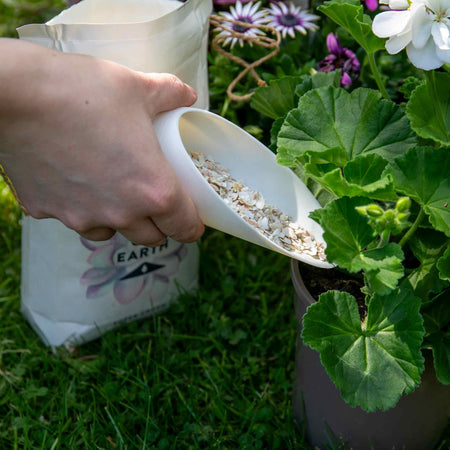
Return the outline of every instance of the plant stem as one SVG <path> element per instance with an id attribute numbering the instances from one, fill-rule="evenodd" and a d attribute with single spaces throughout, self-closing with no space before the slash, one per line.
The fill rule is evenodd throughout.
<path id="1" fill-rule="evenodd" d="M 372 53 L 366 53 L 368 54 L 368 58 L 372 73 L 378 87 L 381 93 L 385 99 L 390 100 L 390 97 L 382 81 L 380 73 L 376 64 L 375 55 L 374 57 L 374 52 L 370 52 Z"/>
<path id="2" fill-rule="evenodd" d="M 223 104 L 222 107 L 220 114 L 220 116 L 225 117 L 226 113 L 227 113 L 228 107 L 230 103 L 230 99 L 227 97 L 226 96 Z"/>
<path id="3" fill-rule="evenodd" d="M 389 242 L 390 236 L 391 233 L 389 231 L 385 230 L 381 233 L 380 240 L 380 241 L 378 245 L 378 248 L 382 248 L 383 247 Z"/>
<path id="4" fill-rule="evenodd" d="M 401 247 L 407 242 L 417 229 L 419 226 L 425 214 L 422 208 L 421 209 L 415 221 L 412 226 L 405 234 L 400 241 L 399 244 Z"/>

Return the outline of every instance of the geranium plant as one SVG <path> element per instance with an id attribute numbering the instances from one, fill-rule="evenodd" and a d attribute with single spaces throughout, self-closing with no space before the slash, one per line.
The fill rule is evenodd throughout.
<path id="1" fill-rule="evenodd" d="M 251 100 L 253 108 L 275 120 L 272 129 L 272 147 L 276 148 L 278 162 L 295 170 L 317 195 L 324 207 L 310 214 L 323 228 L 327 259 L 345 273 L 361 277 L 364 308 L 358 308 L 357 300 L 349 293 L 334 291 L 323 292 L 317 302 L 309 307 L 303 321 L 302 337 L 305 344 L 318 351 L 323 365 L 346 402 L 369 411 L 385 410 L 394 406 L 402 395 L 412 392 L 420 383 L 424 365 L 423 351 L 431 349 L 437 378 L 444 384 L 450 384 L 450 78 L 443 64 L 450 61 L 450 2 L 443 0 L 436 9 L 432 1 L 413 0 L 391 4 L 397 11 L 380 12 L 372 22 L 360 2 L 332 0 L 317 8 L 353 38 L 366 54 L 365 63 L 371 70 L 373 85 L 377 89 L 341 82 L 340 73 L 336 71 L 276 79 L 266 87 L 258 88 Z M 406 48 L 413 69 L 423 77 L 404 79 L 399 91 L 385 88 L 375 55 L 386 46 L 389 53 L 397 53 Z M 328 43 L 343 52 L 333 34 Z"/>

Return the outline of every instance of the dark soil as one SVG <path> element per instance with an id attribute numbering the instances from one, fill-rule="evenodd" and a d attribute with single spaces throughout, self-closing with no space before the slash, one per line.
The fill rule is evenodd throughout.
<path id="1" fill-rule="evenodd" d="M 299 262 L 299 267 L 301 276 L 306 287 L 314 299 L 318 301 L 320 294 L 332 290 L 336 290 L 346 292 L 352 295 L 356 298 L 361 319 L 362 322 L 367 314 L 367 307 L 365 301 L 365 295 L 360 291 L 364 284 L 363 279 L 353 276 L 338 269 L 322 269 L 306 264 Z"/>

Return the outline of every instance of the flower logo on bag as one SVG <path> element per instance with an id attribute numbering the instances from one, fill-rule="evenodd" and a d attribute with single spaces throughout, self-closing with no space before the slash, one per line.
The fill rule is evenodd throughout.
<path id="1" fill-rule="evenodd" d="M 167 290 L 171 276 L 177 273 L 180 264 L 187 253 L 186 245 L 175 243 L 176 247 L 172 249 L 174 241 L 168 242 L 158 247 L 153 248 L 132 244 L 117 232 L 114 237 L 105 242 L 93 242 L 81 237 L 80 240 L 84 247 L 91 251 L 87 261 L 92 267 L 85 271 L 80 279 L 80 283 L 87 286 L 86 293 L 86 298 L 98 298 L 112 292 L 117 301 L 122 304 L 128 304 L 137 299 L 144 290 L 150 283 L 159 282 L 166 286 L 163 290 Z"/>

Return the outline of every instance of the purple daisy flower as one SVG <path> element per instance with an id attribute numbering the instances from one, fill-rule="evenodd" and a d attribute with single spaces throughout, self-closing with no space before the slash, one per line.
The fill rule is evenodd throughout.
<path id="1" fill-rule="evenodd" d="M 318 66 L 318 70 L 324 72 L 330 72 L 338 69 L 342 69 L 341 85 L 346 86 L 350 85 L 359 77 L 360 69 L 360 64 L 354 52 L 346 48 L 342 47 L 336 35 L 332 33 L 329 33 L 326 41 L 330 54 L 321 61 Z"/>
<path id="2" fill-rule="evenodd" d="M 235 5 L 230 7 L 230 12 L 220 12 L 219 14 L 228 19 L 242 22 L 254 25 L 263 25 L 265 22 L 264 17 L 268 12 L 265 10 L 260 10 L 260 2 L 253 4 L 253 2 L 249 2 L 243 6 L 241 2 L 237 1 Z M 225 22 L 223 25 L 234 31 L 248 36 L 257 37 L 265 34 L 262 30 L 252 27 L 244 27 L 246 26 Z M 226 45 L 230 44 L 232 49 L 238 41 L 241 47 L 244 45 L 244 40 L 232 35 L 231 31 L 216 28 L 216 32 L 220 30 L 219 36 L 225 38 L 222 45 Z"/>
<path id="3" fill-rule="evenodd" d="M 295 37 L 295 33 L 298 32 L 302 34 L 306 34 L 308 30 L 313 31 L 317 30 L 318 26 L 313 22 L 319 19 L 319 17 L 302 10 L 300 6 L 296 6 L 292 3 L 286 4 L 282 2 L 278 3 L 273 3 L 268 10 L 268 14 L 266 18 L 268 25 L 273 27 L 282 33 L 284 39 L 288 33 L 291 37 Z"/>

